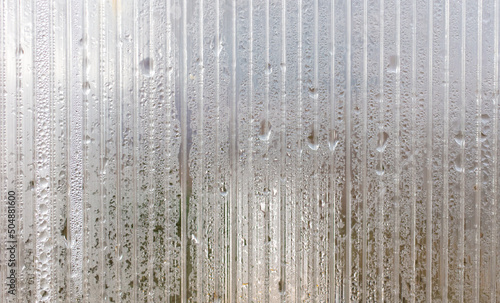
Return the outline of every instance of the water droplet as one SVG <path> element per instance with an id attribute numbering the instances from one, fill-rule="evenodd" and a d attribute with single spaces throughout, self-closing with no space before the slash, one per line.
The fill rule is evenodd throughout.
<path id="1" fill-rule="evenodd" d="M 381 176 L 384 175 L 385 171 L 385 168 L 382 162 L 380 161 L 376 166 L 375 170 L 377 175 Z"/>
<path id="2" fill-rule="evenodd" d="M 191 240 L 192 240 L 194 244 L 198 244 L 199 242 L 197 238 L 196 238 L 194 234 L 192 234 Z"/>
<path id="3" fill-rule="evenodd" d="M 150 77 L 154 75 L 154 68 L 153 59 L 148 57 L 140 61 L 140 67 L 141 71 L 146 77 Z"/>
<path id="4" fill-rule="evenodd" d="M 460 133 L 457 133 L 454 137 L 455 142 L 460 146 L 464 146 L 465 145 L 464 136 L 462 132 L 458 132 Z"/>
<path id="5" fill-rule="evenodd" d="M 284 62 L 280 64 L 281 68 L 281 70 L 284 74 L 286 71 L 286 62 L 285 64 Z"/>
<path id="6" fill-rule="evenodd" d="M 91 88 L 90 83 L 86 81 L 82 85 L 83 94 L 85 95 L 89 95 L 89 94 L 91 90 Z"/>
<path id="7" fill-rule="evenodd" d="M 226 187 L 224 182 L 220 188 L 220 192 L 221 196 L 225 197 L 225 195 L 226 197 L 228 193 Z"/>
<path id="8" fill-rule="evenodd" d="M 482 123 L 488 123 L 490 119 L 490 116 L 487 114 L 482 114 L 481 117 Z"/>
<path id="9" fill-rule="evenodd" d="M 313 127 L 310 134 L 307 138 L 307 142 L 310 149 L 312 150 L 316 150 L 319 148 L 319 144 L 318 139 L 317 132 L 314 127 Z"/>
<path id="10" fill-rule="evenodd" d="M 310 87 L 309 90 L 309 97 L 313 99 L 318 99 L 318 92 L 316 88 L 312 87 Z"/>
<path id="11" fill-rule="evenodd" d="M 458 172 L 464 172 L 463 162 L 462 159 L 461 155 L 458 155 L 454 162 L 454 166 L 453 164 L 454 169 Z"/>
<path id="12" fill-rule="evenodd" d="M 21 45 L 18 45 L 17 49 L 16 50 L 16 54 L 17 58 L 21 58 L 24 54 L 24 51 Z"/>
<path id="13" fill-rule="evenodd" d="M 339 142 L 338 135 L 336 131 L 334 130 L 330 130 L 329 134 L 328 143 L 329 148 L 332 152 L 335 151 L 336 148 Z"/>
<path id="14" fill-rule="evenodd" d="M 399 59 L 397 55 L 392 55 L 391 57 L 390 55 L 389 61 L 388 72 L 391 73 L 397 73 L 399 70 L 399 64 L 398 59 Z"/>
<path id="15" fill-rule="evenodd" d="M 269 62 L 267 65 L 266 71 L 265 69 L 266 75 L 270 75 L 271 74 L 273 70 L 272 71 L 272 66 Z"/>
<path id="16" fill-rule="evenodd" d="M 269 139 L 271 135 L 271 123 L 265 119 L 262 119 L 260 123 L 259 136 L 258 134 L 259 139 L 265 141 L 269 140 Z"/>
<path id="17" fill-rule="evenodd" d="M 382 132 L 378 133 L 377 147 L 376 150 L 381 153 L 384 152 L 385 149 L 387 145 L 387 141 L 389 137 L 389 135 L 385 132 Z"/>

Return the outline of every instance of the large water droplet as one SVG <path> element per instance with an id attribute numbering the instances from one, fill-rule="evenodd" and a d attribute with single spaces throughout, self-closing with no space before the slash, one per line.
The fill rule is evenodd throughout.
<path id="1" fill-rule="evenodd" d="M 310 87 L 309 90 L 309 97 L 313 99 L 318 99 L 318 92 L 316 88 L 312 87 Z"/>
<path id="2" fill-rule="evenodd" d="M 455 142 L 460 146 L 464 146 L 465 145 L 464 136 L 462 132 L 458 132 L 460 133 L 457 133 L 454 137 Z"/>
<path id="3" fill-rule="evenodd" d="M 269 140 L 269 139 L 271 135 L 271 123 L 265 119 L 262 119 L 260 123 L 259 136 L 258 134 L 259 139 L 265 141 Z"/>
<path id="4" fill-rule="evenodd" d="M 334 152 L 339 142 L 338 135 L 336 131 L 334 130 L 330 130 L 328 139 L 328 143 L 329 149 Z"/>
<path id="5" fill-rule="evenodd" d="M 147 58 L 144 59 L 140 61 L 140 67 L 142 74 L 146 76 L 146 77 L 150 77 L 154 75 L 154 63 L 152 58 L 147 57 Z"/>
<path id="6" fill-rule="evenodd" d="M 376 174 L 380 176 L 382 176 L 385 172 L 385 168 L 382 162 L 381 161 L 376 165 L 375 170 Z"/>
<path id="7" fill-rule="evenodd" d="M 225 195 L 226 197 L 228 193 L 226 188 L 225 183 L 223 183 L 220 188 L 220 192 L 221 196 L 225 197 Z"/>
<path id="8" fill-rule="evenodd" d="M 464 168 L 462 159 L 461 155 L 458 155 L 454 162 L 454 166 L 453 164 L 454 169 L 458 172 L 464 172 Z"/>
<path id="9" fill-rule="evenodd" d="M 91 88 L 90 83 L 86 81 L 86 83 L 85 81 L 82 85 L 83 94 L 85 95 L 88 95 L 90 92 Z"/>
<path id="10" fill-rule="evenodd" d="M 266 73 L 266 75 L 270 75 L 272 72 L 273 71 L 272 66 L 270 63 L 268 63 L 265 71 Z"/>
<path id="11" fill-rule="evenodd" d="M 392 55 L 391 57 L 390 55 L 389 61 L 388 72 L 391 73 L 396 73 L 399 71 L 398 56 L 396 55 Z"/>
<path id="12" fill-rule="evenodd" d="M 313 127 L 310 134 L 307 138 L 307 142 L 310 149 L 313 150 L 317 150 L 319 147 L 318 137 L 317 132 L 314 127 Z"/>
<path id="13" fill-rule="evenodd" d="M 376 150 L 381 153 L 384 152 L 385 149 L 387 145 L 387 141 L 389 137 L 389 135 L 385 132 L 382 132 L 378 133 L 377 147 Z"/>
<path id="14" fill-rule="evenodd" d="M 17 58 L 21 58 L 24 54 L 24 51 L 21 45 L 18 45 L 17 49 L 16 50 L 16 54 Z"/>

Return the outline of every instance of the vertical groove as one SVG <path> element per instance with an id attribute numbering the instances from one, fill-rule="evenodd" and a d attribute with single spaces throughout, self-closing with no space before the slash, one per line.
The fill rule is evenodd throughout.
<path id="1" fill-rule="evenodd" d="M 449 69 L 450 43 L 449 39 L 450 33 L 450 20 L 449 22 L 450 13 L 449 0 L 445 0 L 445 37 L 444 74 L 444 135 L 443 158 L 443 190 L 442 213 L 441 247 L 441 254 L 442 254 L 440 267 L 442 272 L 440 276 L 440 284 L 439 288 L 442 293 L 442 302 L 445 303 L 448 301 L 448 240 L 448 235 L 449 231 L 448 224 L 449 217 L 448 210 L 450 200 L 449 193 L 449 114 L 450 100 L 449 96 L 450 76 Z"/>
<path id="2" fill-rule="evenodd" d="M 351 195 L 352 197 L 351 188 L 352 184 L 351 179 L 351 67 L 351 33 L 351 2 L 346 2 L 346 26 L 347 30 L 346 35 L 347 39 L 346 52 L 346 102 L 344 106 L 345 114 L 345 131 L 346 135 L 345 144 L 346 151 L 345 152 L 345 171 L 346 181 L 345 179 L 346 192 L 345 196 L 346 200 L 346 257 L 345 269 L 346 267 L 344 289 L 345 293 L 344 300 L 350 300 L 351 296 L 351 215 Z"/>
<path id="3" fill-rule="evenodd" d="M 80 302 L 83 298 L 83 280 L 79 281 L 77 277 L 83 272 L 84 238 L 83 232 L 84 228 L 84 214 L 82 194 L 83 194 L 83 164 L 82 140 L 83 108 L 81 91 L 82 85 L 81 79 L 84 76 L 78 72 L 84 70 L 84 65 L 77 60 L 71 60 L 76 57 L 82 59 L 79 45 L 81 37 L 85 37 L 85 26 L 83 15 L 83 8 L 81 3 L 68 2 L 68 14 L 73 17 L 68 19 L 68 39 L 71 43 L 67 60 L 67 65 L 72 72 L 68 76 L 68 88 L 70 88 L 71 101 L 68 107 L 69 126 L 71 131 L 67 133 L 70 140 L 69 164 L 70 170 L 70 207 L 68 208 L 70 223 L 68 241 L 70 244 L 71 276 L 73 277 L 70 286 L 70 301 L 75 302 Z"/>
<path id="4" fill-rule="evenodd" d="M 172 96 L 174 92 L 172 89 L 173 86 L 171 76 L 174 70 L 172 56 L 172 35 L 171 12 L 171 0 L 166 0 L 166 6 L 165 10 L 166 16 L 166 37 L 165 41 L 166 57 L 166 66 L 167 73 L 166 82 L 167 82 L 166 89 L 166 96 L 167 109 L 166 107 L 167 118 L 166 125 L 171 126 L 172 108 Z M 168 266 L 174 263 L 173 256 L 170 256 L 170 262 L 164 262 L 163 272 L 165 276 L 165 299 L 167 303 L 170 303 L 172 295 L 172 288 L 170 288 L 171 275 L 175 274 L 169 271 L 172 270 Z M 164 234 L 165 236 L 163 240 L 166 246 L 165 249 L 165 253 L 172 255 L 171 246 L 174 241 L 170 240 L 172 236 L 169 233 L 171 220 L 169 215 L 171 210 L 168 204 L 165 206 L 164 215 L 165 221 L 168 225 Z M 170 145 L 172 127 L 165 127 L 167 132 L 165 135 L 167 142 L 168 149 L 170 150 L 171 144 Z M 170 176 L 168 176 L 165 185 L 167 198 L 170 192 L 169 186 Z M 170 201 L 171 204 L 175 204 L 171 201 Z M 169 153 L 167 150 L 167 156 Z"/>
<path id="5" fill-rule="evenodd" d="M 460 167 L 462 167 L 460 178 L 460 206 L 459 217 L 460 215 L 459 223 L 460 227 L 459 232 L 459 246 L 458 259 L 460 263 L 459 266 L 459 275 L 458 290 L 459 288 L 458 302 L 464 302 L 464 291 L 465 269 L 465 207 L 465 168 L 465 142 L 461 144 L 460 157 Z M 465 78 L 466 60 L 465 56 L 466 46 L 466 0 L 462 0 L 461 31 L 461 88 L 461 93 L 460 97 L 462 102 L 461 107 L 460 119 L 461 135 L 465 137 L 466 109 L 465 84 L 466 86 Z"/>
<path id="6" fill-rule="evenodd" d="M 51 297 L 50 284 L 50 274 L 47 270 L 46 264 L 41 259 L 42 257 L 49 261 L 51 257 L 49 244 L 50 240 L 48 236 L 52 231 L 50 227 L 50 203 L 51 199 L 50 176 L 50 171 L 52 167 L 52 159 L 50 153 L 50 143 L 51 137 L 48 124 L 50 125 L 52 108 L 50 104 L 52 83 L 51 82 L 52 72 L 50 58 L 50 54 L 52 50 L 50 24 L 51 26 L 50 13 L 51 5 L 47 2 L 37 2 L 35 6 L 35 59 L 35 121 L 36 125 L 35 136 L 36 149 L 35 154 L 36 164 L 35 168 L 36 172 L 36 199 L 35 210 L 36 226 L 35 247 L 36 255 L 40 257 L 35 260 L 35 266 L 36 300 L 41 301 L 46 300 Z M 42 229 L 42 224 L 48 226 Z M 43 209 L 47 207 L 47 212 Z"/>
<path id="7" fill-rule="evenodd" d="M 400 69 L 401 55 L 401 40 L 400 33 L 401 35 L 400 13 L 401 15 L 400 6 L 400 0 L 396 0 L 396 18 L 395 22 L 396 30 L 396 52 L 397 58 L 395 92 L 395 160 L 394 193 L 395 197 L 394 210 L 394 251 L 394 260 L 393 277 L 394 281 L 393 288 L 394 295 L 393 300 L 400 300 L 400 251 L 400 203 L 401 199 L 400 192 L 401 164 L 400 149 L 401 149 L 400 136 L 400 127 L 401 119 L 400 114 L 401 98 L 400 93 L 401 73 Z"/>
<path id="8" fill-rule="evenodd" d="M 414 303 L 416 295 L 416 186 L 416 144 L 415 140 L 416 134 L 416 104 L 417 100 L 416 91 L 416 54 L 417 56 L 416 45 L 417 19 L 416 12 L 416 0 L 412 0 L 412 5 L 412 51 L 411 56 L 412 60 L 411 64 L 411 100 L 412 98 L 411 107 L 411 146 L 410 148 L 412 153 L 411 158 L 411 223 L 410 227 L 411 249 L 411 255 L 410 259 L 411 263 L 411 281 L 409 282 L 410 286 L 410 302 Z"/>
<path id="9" fill-rule="evenodd" d="M 476 157 L 477 167 L 475 173 L 476 182 L 475 191 L 475 217 L 474 222 L 475 228 L 474 245 L 475 243 L 474 254 L 474 289 L 473 294 L 476 303 L 480 301 L 480 261 L 481 241 L 480 237 L 481 229 L 481 215 L 482 183 L 482 171 L 481 150 L 482 146 L 481 141 L 481 118 L 482 96 L 482 39 L 483 41 L 482 32 L 482 16 L 483 0 L 478 0 L 477 25 L 477 33 L 478 37 L 477 44 L 477 76 L 476 80 L 477 85 L 476 108 L 476 132 L 477 152 Z"/>
<path id="10" fill-rule="evenodd" d="M 429 8 L 428 17 L 429 19 L 428 30 L 428 97 L 427 120 L 428 118 L 427 129 L 427 139 L 426 146 L 427 150 L 426 155 L 426 182 L 425 186 L 427 187 L 426 196 L 426 278 L 426 301 L 431 303 L 432 299 L 432 218 L 432 196 L 433 192 L 432 171 L 432 154 L 433 134 L 432 130 L 433 110 L 433 89 L 432 85 L 433 77 L 433 29 L 434 31 L 433 22 L 433 0 L 429 0 Z"/>

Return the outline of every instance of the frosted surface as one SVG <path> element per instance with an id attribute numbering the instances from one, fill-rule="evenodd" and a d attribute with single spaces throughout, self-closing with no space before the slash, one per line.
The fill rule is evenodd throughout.
<path id="1" fill-rule="evenodd" d="M 341 1 L 311 0 L 74 0 L 0 0 L 0 303 L 16 302 L 500 302 L 499 135 L 499 93 L 500 1 L 400 0 L 363 0 Z"/>

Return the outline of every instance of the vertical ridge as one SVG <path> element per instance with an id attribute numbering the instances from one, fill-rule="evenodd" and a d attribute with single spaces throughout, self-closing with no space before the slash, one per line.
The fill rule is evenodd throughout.
<path id="1" fill-rule="evenodd" d="M 329 257 L 330 261 L 329 268 L 329 288 L 329 298 L 330 302 L 335 302 L 336 296 L 336 285 L 335 260 L 336 262 L 335 253 L 336 248 L 335 241 L 336 239 L 335 234 L 336 228 L 335 224 L 336 220 L 335 211 L 336 203 L 335 195 L 336 191 L 335 174 L 335 153 L 332 153 L 330 166 L 331 168 L 329 201 L 330 215 L 331 217 L 329 231 L 330 234 L 329 239 L 329 249 L 330 253 Z M 335 100 L 334 96 L 335 88 L 335 50 L 336 52 L 335 43 L 335 1 L 330 2 L 331 8 L 331 14 L 330 18 L 331 22 L 331 59 L 330 66 L 331 70 L 330 75 L 331 75 L 330 84 L 330 101 L 331 107 L 330 128 L 329 132 L 331 132 L 332 140 L 336 140 L 335 135 Z M 332 144 L 336 144 L 333 141 Z"/>
<path id="2" fill-rule="evenodd" d="M 313 94 L 314 98 L 314 103 L 313 108 L 314 112 L 313 133 L 313 144 L 317 144 L 319 146 L 318 104 L 319 96 L 319 73 L 318 69 L 319 67 L 318 63 L 319 59 L 319 43 L 318 39 L 319 31 L 319 0 L 314 0 L 314 36 L 313 40 L 314 46 L 313 77 L 313 84 L 314 90 Z M 320 242 L 319 239 L 319 220 L 313 226 L 314 229 L 312 233 L 314 243 L 312 243 L 313 281 L 313 293 L 312 298 L 317 301 L 318 289 L 319 285 L 318 280 L 319 271 L 318 267 L 319 259 L 318 255 L 319 251 L 318 247 Z M 318 151 L 313 151 L 313 169 L 315 173 L 313 177 L 314 191 L 312 202 L 313 208 L 312 212 L 314 215 L 318 215 L 319 193 L 319 189 L 318 174 L 320 170 L 318 163 Z"/>
<path id="3" fill-rule="evenodd" d="M 464 291 L 465 269 L 465 207 L 465 169 L 462 169 L 460 173 L 460 208 L 459 217 L 460 215 L 459 245 L 458 260 L 460 260 L 459 269 L 459 282 L 458 289 L 460 290 L 458 298 L 458 302 L 464 302 Z M 461 89 L 460 96 L 462 103 L 460 117 L 461 134 L 465 139 L 466 106 L 465 86 L 466 84 L 465 80 L 466 62 L 465 54 L 466 48 L 466 0 L 462 0 L 461 31 L 461 73 L 460 78 Z M 460 167 L 465 168 L 465 142 L 461 145 L 460 156 Z"/>
<path id="4" fill-rule="evenodd" d="M 346 25 L 347 31 L 346 35 L 347 39 L 346 64 L 346 101 L 344 111 L 345 109 L 345 133 L 346 131 L 345 146 L 346 150 L 345 155 L 346 159 L 345 166 L 345 173 L 346 179 L 345 183 L 346 189 L 346 233 L 346 265 L 345 263 L 346 270 L 345 274 L 346 278 L 344 283 L 344 289 L 345 293 L 344 300 L 350 300 L 351 296 L 351 218 L 351 196 L 352 198 L 351 188 L 352 184 L 351 179 L 351 67 L 351 21 L 351 2 L 346 2 Z"/>
<path id="5" fill-rule="evenodd" d="M 220 185 L 220 166 L 218 165 L 220 161 L 219 155 L 220 151 L 220 121 L 221 115 L 220 108 L 221 110 L 220 89 L 220 54 L 221 50 L 220 31 L 220 0 L 216 0 L 215 3 L 215 48 L 215 90 L 216 112 L 215 131 L 215 148 L 216 152 L 214 154 L 216 166 L 215 169 L 215 183 Z M 214 250 L 214 262 L 220 262 L 222 256 L 220 254 L 221 250 L 217 249 L 224 245 L 222 242 L 223 238 L 220 233 L 221 229 L 220 224 L 220 216 L 216 215 L 214 221 L 215 237 L 214 241 L 218 247 Z M 219 278 L 214 279 L 214 287 L 215 293 L 214 298 L 219 297 L 221 294 L 219 290 L 220 286 L 219 280 L 221 275 L 220 270 L 221 266 L 214 266 L 214 275 Z M 215 192 L 214 195 L 215 209 L 219 209 L 221 211 L 218 201 L 220 201 L 219 194 Z"/>
<path id="6" fill-rule="evenodd" d="M 416 130 L 416 105 L 417 101 L 416 82 L 416 58 L 417 54 L 416 45 L 417 20 L 416 11 L 416 0 L 412 0 L 412 12 L 413 10 L 412 19 L 412 47 L 411 56 L 412 60 L 411 65 L 411 97 L 412 101 L 411 108 L 411 150 L 412 154 L 411 159 L 411 222 L 410 230 L 411 246 L 411 268 L 410 295 L 410 302 L 414 303 L 416 298 L 416 193 L 416 164 L 416 142 L 415 138 L 417 133 Z"/>
<path id="7" fill-rule="evenodd" d="M 362 212 L 362 271 L 361 275 L 362 279 L 362 302 L 366 303 L 367 299 L 367 280 L 368 276 L 367 272 L 368 244 L 368 232 L 367 230 L 368 226 L 367 222 L 368 218 L 368 201 L 367 197 L 368 193 L 367 176 L 367 154 L 368 150 L 367 146 L 368 120 L 368 43 L 368 0 L 363 0 L 363 78 L 362 82 L 363 108 L 363 123 L 362 140 L 363 144 L 362 151 L 363 155 L 362 160 Z"/>
<path id="8" fill-rule="evenodd" d="M 280 216 L 280 269 L 280 280 L 279 289 L 281 297 L 280 298 L 282 302 L 285 302 L 287 297 L 287 275 L 286 268 L 288 239 L 287 224 L 288 213 L 287 212 L 287 199 L 288 199 L 286 187 L 284 186 L 284 182 L 286 182 L 286 148 L 287 144 L 286 135 L 286 128 L 287 124 L 286 113 L 286 58 L 287 54 L 286 45 L 286 0 L 282 0 L 281 3 L 281 81 L 281 102 L 280 106 L 281 110 L 281 127 L 280 150 L 280 164 L 279 173 L 280 187 L 279 196 L 280 206 L 279 210 Z"/>
<path id="9" fill-rule="evenodd" d="M 493 152 L 492 167 L 493 171 L 492 176 L 492 191 L 493 201 L 492 210 L 493 208 L 492 216 L 493 220 L 492 231 L 492 247 L 491 251 L 493 252 L 492 262 L 491 279 L 492 283 L 491 290 L 491 303 L 497 302 L 497 285 L 498 281 L 497 276 L 497 259 L 499 257 L 494 255 L 498 254 L 498 184 L 498 130 L 499 126 L 498 119 L 499 80 L 499 5 L 499 1 L 494 1 L 494 56 L 493 60 L 494 64 L 493 71 L 494 83 L 493 112 Z"/>
<path id="10" fill-rule="evenodd" d="M 448 301 L 448 240 L 448 232 L 448 219 L 449 221 L 448 209 L 450 200 L 449 193 L 449 110 L 450 104 L 449 91 L 450 71 L 449 73 L 450 49 L 450 23 L 449 19 L 450 15 L 450 5 L 449 0 L 445 0 L 445 10 L 444 14 L 445 20 L 445 34 L 444 77 L 444 135 L 443 158 L 443 191 L 442 214 L 441 247 L 441 253 L 442 255 L 440 267 L 442 272 L 440 276 L 440 289 L 442 293 L 442 302 L 445 303 Z"/>
<path id="11" fill-rule="evenodd" d="M 154 174 L 155 168 L 155 145 L 156 145 L 154 136 L 156 125 L 154 117 L 155 115 L 155 108 L 160 107 L 157 102 L 158 98 L 153 93 L 154 87 L 150 76 L 145 83 L 145 94 L 148 99 L 149 112 L 147 117 L 148 121 L 148 151 L 147 160 L 148 158 L 147 169 L 148 181 L 147 185 L 148 215 L 148 233 L 147 237 L 148 241 L 147 246 L 148 261 L 147 266 L 147 287 L 148 293 L 146 297 L 147 302 L 154 302 L 154 292 L 155 294 L 154 281 L 155 277 L 154 270 L 155 256 L 154 237 L 154 231 L 156 223 L 155 195 L 156 189 L 155 178 Z M 154 30 L 152 27 L 154 15 L 153 14 L 154 11 L 151 0 L 147 0 L 147 5 L 148 15 L 147 28 L 148 30 L 146 34 L 149 40 L 149 43 L 145 50 L 145 54 L 154 65 L 149 68 L 154 69 L 157 61 L 153 59 L 155 41 Z M 154 70 L 149 72 L 154 74 Z"/>
<path id="12" fill-rule="evenodd" d="M 116 249 L 115 254 L 115 259 L 117 263 L 116 270 L 116 298 L 118 303 L 120 303 L 122 298 L 121 275 L 121 269 L 122 259 L 120 256 L 123 241 L 122 238 L 121 224 L 122 198 L 121 188 L 122 162 L 123 156 L 121 151 L 123 130 L 122 123 L 122 117 L 123 83 L 123 66 L 122 68 L 123 57 L 122 48 L 117 42 L 116 47 L 116 52 L 118 59 L 116 63 L 115 70 L 118 87 L 115 92 L 116 104 L 117 109 L 116 112 L 116 146 L 115 144 L 117 158 L 116 173 L 116 224 L 116 241 L 115 245 Z M 119 11 L 117 7 L 115 7 L 116 21 L 116 31 L 115 40 L 119 42 L 122 37 L 122 17 L 121 10 Z"/>
<path id="13" fill-rule="evenodd" d="M 432 172 L 432 149 L 433 141 L 432 143 L 433 135 L 432 127 L 433 111 L 433 89 L 432 85 L 433 77 L 433 30 L 433 0 L 429 0 L 429 8 L 428 17 L 429 19 L 428 30 L 428 101 L 427 116 L 428 120 L 427 124 L 426 161 L 426 183 L 425 185 L 427 189 L 426 194 L 426 276 L 426 301 L 431 303 L 432 299 L 432 221 L 432 197 L 433 193 Z"/>
<path id="14" fill-rule="evenodd" d="M 480 301 L 480 266 L 481 228 L 481 210 L 482 188 L 482 171 L 481 150 L 482 146 L 481 141 L 481 123 L 482 91 L 482 39 L 482 18 L 483 0 L 478 0 L 477 25 L 477 33 L 478 37 L 477 46 L 477 76 L 476 81 L 477 85 L 476 106 L 476 140 L 477 146 L 476 157 L 477 167 L 475 171 L 476 176 L 475 197 L 475 216 L 474 221 L 475 229 L 474 242 L 475 246 L 474 251 L 474 289 L 473 294 L 476 303 Z"/>
<path id="15" fill-rule="evenodd" d="M 382 302 L 385 300 L 384 293 L 384 282 L 383 241 L 384 215 L 384 200 L 385 186 L 383 178 L 384 164 L 383 165 L 384 158 L 383 151 L 379 153 L 378 161 L 378 169 L 379 179 L 378 183 L 379 187 L 378 197 L 377 204 L 378 202 L 377 219 L 377 249 L 377 259 L 378 266 L 377 285 L 378 301 Z M 379 0 L 379 66 L 378 93 L 380 97 L 379 102 L 379 128 L 381 129 L 384 123 L 384 113 L 383 109 L 384 99 L 384 20 L 384 0 Z"/>
<path id="16" fill-rule="evenodd" d="M 231 109 L 230 120 L 230 151 L 231 175 L 230 199 L 228 199 L 230 211 L 230 222 L 229 226 L 230 234 L 230 244 L 229 269 L 230 273 L 229 292 L 228 296 L 229 302 L 236 302 L 237 294 L 237 240 L 239 228 L 237 224 L 237 215 L 239 207 L 237 198 L 238 196 L 237 190 L 238 178 L 240 172 L 238 163 L 237 124 L 238 119 L 237 104 L 237 87 L 236 78 L 237 74 L 236 47 L 236 34 L 237 30 L 236 23 L 236 12 L 237 0 L 232 0 L 232 20 L 232 36 L 231 65 L 231 81 L 232 85 L 231 90 L 230 111 Z"/>
<path id="17" fill-rule="evenodd" d="M 266 70 L 264 74 L 265 76 L 265 86 L 264 115 L 264 133 L 269 133 L 269 109 L 270 79 L 270 74 L 269 69 L 271 65 L 269 52 L 270 50 L 270 5 L 269 1 L 265 1 L 265 58 Z M 270 203 L 271 199 L 268 194 L 265 197 L 264 228 L 265 255 L 264 258 L 265 265 L 264 284 L 264 297 L 266 302 L 270 301 L 270 245 L 270 241 L 267 240 L 271 238 L 270 229 L 271 222 L 270 213 Z M 269 171 L 269 161 L 267 156 L 265 162 L 264 183 L 265 189 L 263 190 L 271 191 Z M 271 138 L 265 142 L 265 154 L 269 154 L 270 150 L 269 146 Z"/>
<path id="18" fill-rule="evenodd" d="M 181 33 L 182 37 L 181 39 L 182 43 L 180 54 L 181 64 L 180 79 L 181 77 L 181 94 L 180 98 L 181 122 L 181 144 L 180 157 L 181 161 L 180 165 L 181 169 L 181 199 L 180 203 L 181 211 L 181 264 L 181 303 L 186 303 L 188 299 L 187 294 L 188 281 L 187 266 L 187 256 L 188 252 L 187 247 L 187 209 L 188 197 L 187 188 L 188 170 L 187 165 L 188 139 L 187 102 L 188 104 L 187 93 L 187 39 L 188 35 L 187 30 L 187 1 L 182 1 L 182 15 L 181 19 L 182 25 Z"/>
<path id="19" fill-rule="evenodd" d="M 298 172 L 297 174 L 299 179 L 297 188 L 298 196 L 298 200 L 296 212 L 296 237 L 298 237 L 296 248 L 296 295 L 295 302 L 302 302 L 302 283 L 303 279 L 302 274 L 303 254 L 304 250 L 300 246 L 302 239 L 302 220 L 301 215 L 303 210 L 302 191 L 302 180 L 300 175 L 302 172 L 302 149 L 303 145 L 300 136 L 298 142 L 298 148 L 299 152 L 298 159 Z M 302 24 L 303 20 L 302 15 L 302 0 L 298 0 L 298 54 L 298 74 L 297 80 L 298 110 L 299 120 L 297 129 L 299 134 L 302 132 L 302 104 L 303 103 L 302 96 Z"/>
<path id="20" fill-rule="evenodd" d="M 105 26 L 105 19 L 104 2 L 100 2 L 98 8 L 98 43 L 99 47 L 97 60 L 98 72 L 96 84 L 96 88 L 98 97 L 99 115 L 98 119 L 99 147 L 98 171 L 99 185 L 99 195 L 98 218 L 99 222 L 98 239 L 99 244 L 98 249 L 99 259 L 97 267 L 97 272 L 96 276 L 100 277 L 99 281 L 100 283 L 98 292 L 99 294 L 98 298 L 104 301 L 104 286 L 105 282 L 104 263 L 104 249 L 105 245 L 104 224 L 106 216 L 105 215 L 105 204 L 104 199 L 106 194 L 104 185 L 106 180 L 106 177 L 104 171 L 104 160 L 106 152 L 105 146 L 106 138 L 106 117 L 105 113 L 106 109 L 106 105 L 104 99 L 103 76 L 103 72 L 106 68 L 104 51 L 106 50 L 105 39 L 105 30 L 103 29 Z"/>
<path id="21" fill-rule="evenodd" d="M 248 227 L 248 274 L 249 278 L 248 285 L 248 299 L 251 303 L 255 295 L 254 291 L 255 287 L 254 262 L 255 254 L 254 241 L 255 243 L 254 226 L 255 226 L 254 209 L 256 206 L 256 201 L 252 184 L 249 184 L 249 193 L 248 202 L 250 205 L 248 208 L 248 218 L 249 222 Z M 253 72 L 253 0 L 249 0 L 249 54 L 248 63 L 249 71 L 248 69 L 249 77 L 249 112 L 250 130 L 253 130 L 253 93 L 254 95 Z M 249 141 L 248 166 L 248 171 L 247 180 L 252 179 L 254 174 L 253 167 L 253 136 L 251 136 L 251 140 Z"/>
<path id="22" fill-rule="evenodd" d="M 401 147 L 400 138 L 400 127 L 401 119 L 400 114 L 401 98 L 400 94 L 401 74 L 400 68 L 401 54 L 401 40 L 400 33 L 401 35 L 400 13 L 400 0 L 396 0 L 395 8 L 396 10 L 396 18 L 395 22 L 396 30 L 396 54 L 397 58 L 395 92 L 395 160 L 394 193 L 395 197 L 394 210 L 394 260 L 393 277 L 394 281 L 393 288 L 394 295 L 393 300 L 400 299 L 400 250 L 400 202 L 401 198 L 400 193 L 401 163 L 400 151 Z"/>
<path id="23" fill-rule="evenodd" d="M 205 66 L 204 57 L 204 24 L 203 20 L 204 14 L 204 0 L 200 0 L 199 7 L 199 29 L 200 33 L 199 40 L 199 56 L 198 103 L 199 119 L 198 123 L 199 141 L 199 147 L 200 151 L 204 151 L 205 146 L 204 145 L 204 64 Z M 196 238 L 201 242 L 197 244 L 196 260 L 197 288 L 196 286 L 197 300 L 199 302 L 203 302 L 203 275 L 204 271 L 203 264 L 203 256 L 202 251 L 204 240 L 204 236 L 202 231 L 203 227 L 203 215 L 205 199 L 203 178 L 200 179 L 200 188 L 197 209 L 196 221 L 197 223 Z M 200 155 L 200 177 L 203 175 L 205 168 L 203 161 L 204 157 Z"/>
<path id="24" fill-rule="evenodd" d="M 139 119 L 139 113 L 138 106 L 134 107 L 132 116 L 133 122 L 133 163 L 133 174 L 132 178 L 133 188 L 133 234 L 133 252 L 132 256 L 133 258 L 132 263 L 133 273 L 132 300 L 138 301 L 139 291 L 138 293 L 139 283 L 139 271 L 138 267 L 139 265 L 137 260 L 140 255 L 139 249 L 137 232 L 139 223 L 138 212 L 139 197 L 138 192 L 138 173 L 137 169 L 139 156 L 138 154 L 139 148 L 139 130 L 140 126 Z M 139 32 L 135 21 L 133 24 L 133 67 L 139 67 L 139 52 L 138 48 Z M 139 80 L 139 74 L 134 72 L 133 79 L 133 103 L 138 104 L 140 99 L 138 86 Z M 132 0 L 134 20 L 139 20 L 139 12 L 137 0 Z"/>

